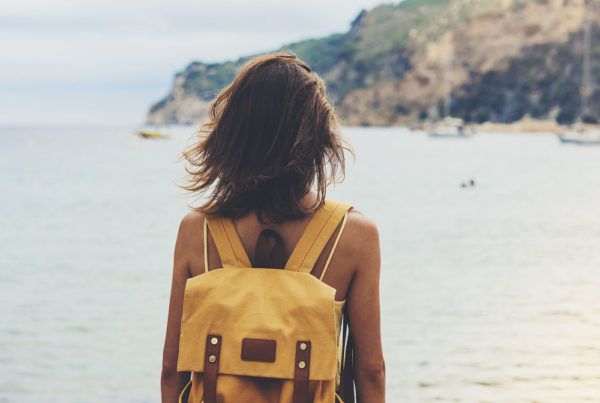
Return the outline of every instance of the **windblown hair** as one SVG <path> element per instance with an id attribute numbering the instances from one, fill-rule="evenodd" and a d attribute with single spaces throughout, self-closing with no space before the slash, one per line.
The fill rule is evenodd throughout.
<path id="1" fill-rule="evenodd" d="M 187 182 L 182 188 L 205 197 L 206 202 L 195 210 L 210 215 L 218 215 L 236 218 L 255 210 L 260 221 L 277 223 L 304 217 L 307 213 L 306 206 L 300 205 L 300 199 L 314 188 L 317 193 L 316 205 L 308 208 L 319 207 L 324 203 L 327 185 L 343 181 L 345 170 L 345 151 L 353 152 L 342 138 L 333 108 L 327 98 L 324 81 L 308 65 L 291 54 L 273 54 L 254 58 L 243 67 L 232 83 L 222 90 L 210 105 L 208 122 L 201 127 L 197 141 L 185 150 L 182 155 L 186 162 Z"/>

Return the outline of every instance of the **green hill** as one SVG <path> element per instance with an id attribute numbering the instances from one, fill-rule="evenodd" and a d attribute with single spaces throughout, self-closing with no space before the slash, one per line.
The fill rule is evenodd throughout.
<path id="1" fill-rule="evenodd" d="M 582 0 L 406 0 L 397 4 L 385 4 L 359 14 L 346 32 L 289 44 L 277 50 L 290 50 L 304 60 L 327 81 L 329 94 L 346 125 L 396 125 L 410 123 L 420 119 L 434 119 L 440 116 L 445 83 L 451 70 L 453 100 L 451 113 L 470 121 L 512 122 L 528 114 L 534 117 L 570 122 L 579 114 L 579 91 L 581 72 L 581 46 L 584 9 Z M 155 124 L 170 123 L 198 123 L 205 118 L 209 102 L 219 90 L 229 83 L 249 56 L 238 60 L 217 64 L 193 63 L 176 76 L 171 93 L 151 107 L 146 122 Z M 598 26 L 594 25 L 592 43 L 599 44 Z M 600 54 L 600 46 L 594 46 L 593 59 Z M 452 69 L 447 69 L 450 54 L 453 60 Z M 599 109 L 600 103 L 592 102 Z"/>

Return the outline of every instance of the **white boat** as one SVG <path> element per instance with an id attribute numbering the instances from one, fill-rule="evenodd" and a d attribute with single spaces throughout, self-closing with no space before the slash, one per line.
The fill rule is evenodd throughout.
<path id="1" fill-rule="evenodd" d="M 447 116 L 440 122 L 434 124 L 429 128 L 427 130 L 429 136 L 432 137 L 457 138 L 465 138 L 474 134 L 470 128 L 466 127 L 462 119 L 453 117 Z"/>
<path id="2" fill-rule="evenodd" d="M 564 131 L 557 134 L 561 143 L 584 145 L 600 145 L 600 127 L 596 125 L 588 125 L 596 119 L 589 113 L 589 101 L 593 91 L 591 72 L 591 22 L 590 13 L 586 13 L 584 24 L 583 52 L 583 65 L 582 84 L 580 89 L 581 99 L 581 110 L 576 122 Z"/>
<path id="3" fill-rule="evenodd" d="M 593 127 L 582 125 L 575 125 L 564 132 L 559 134 L 559 138 L 562 143 L 584 145 L 600 145 L 600 127 Z"/>

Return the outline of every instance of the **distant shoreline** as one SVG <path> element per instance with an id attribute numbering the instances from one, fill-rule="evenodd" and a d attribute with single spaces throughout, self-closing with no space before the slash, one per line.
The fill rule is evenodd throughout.
<path id="1" fill-rule="evenodd" d="M 476 132 L 503 133 L 564 133 L 569 130 L 569 125 L 562 125 L 554 120 L 544 120 L 536 119 L 526 116 L 520 120 L 510 123 L 491 122 L 475 123 L 465 123 L 465 126 L 472 129 Z M 413 130 L 426 130 L 431 124 L 422 122 L 409 126 Z"/>
<path id="2" fill-rule="evenodd" d="M 465 126 L 473 129 L 477 132 L 504 133 L 561 133 L 565 132 L 569 129 L 569 125 L 562 125 L 553 120 L 540 120 L 526 117 L 518 121 L 510 123 L 489 122 L 477 123 L 465 123 Z M 33 130 L 48 129 L 55 130 L 59 129 L 68 130 L 93 129 L 102 130 L 131 130 L 145 128 L 150 128 L 188 127 L 197 130 L 204 122 L 180 124 L 163 124 L 151 125 L 141 123 L 137 125 L 133 124 L 117 124 L 113 125 L 101 124 L 78 124 L 74 125 L 62 124 L 35 125 L 27 124 L 22 124 L 0 125 L 0 130 L 4 131 L 9 130 L 22 130 L 26 129 Z M 346 124 L 342 121 L 340 126 L 351 128 L 369 127 L 374 128 L 388 128 L 392 127 L 405 128 L 418 131 L 427 129 L 432 124 L 425 122 L 417 122 L 386 126 L 366 125 L 350 125 Z"/>
<path id="3" fill-rule="evenodd" d="M 561 125 L 553 120 L 539 120 L 528 118 L 526 118 L 512 123 L 502 123 L 486 122 L 474 125 L 477 131 L 484 132 L 509 132 L 546 133 L 561 133 L 567 131 L 567 126 Z"/>

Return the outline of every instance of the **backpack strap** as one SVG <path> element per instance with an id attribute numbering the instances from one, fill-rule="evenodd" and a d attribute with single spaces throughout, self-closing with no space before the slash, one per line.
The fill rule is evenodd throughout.
<path id="1" fill-rule="evenodd" d="M 235 267 L 239 268 L 252 266 L 234 225 L 231 219 L 227 217 L 213 216 L 207 216 L 206 222 L 216 245 L 223 268 L 228 267 Z M 209 270 L 207 266 L 205 270 Z M 206 235 L 205 240 L 206 243 Z"/>
<path id="2" fill-rule="evenodd" d="M 312 270 L 319 256 L 340 222 L 346 215 L 348 210 L 353 207 L 348 204 L 327 200 L 324 205 L 316 211 L 293 251 L 285 267 L 286 270 L 298 271 L 308 273 Z M 342 226 L 335 243 L 329 256 L 325 267 L 322 273 L 321 278 L 324 274 L 343 228 Z"/>
<path id="3" fill-rule="evenodd" d="M 342 360 L 339 392 L 341 400 L 346 403 L 355 403 L 354 363 L 355 359 L 354 354 L 354 345 L 349 322 L 347 305 L 343 308 L 342 325 Z"/>

